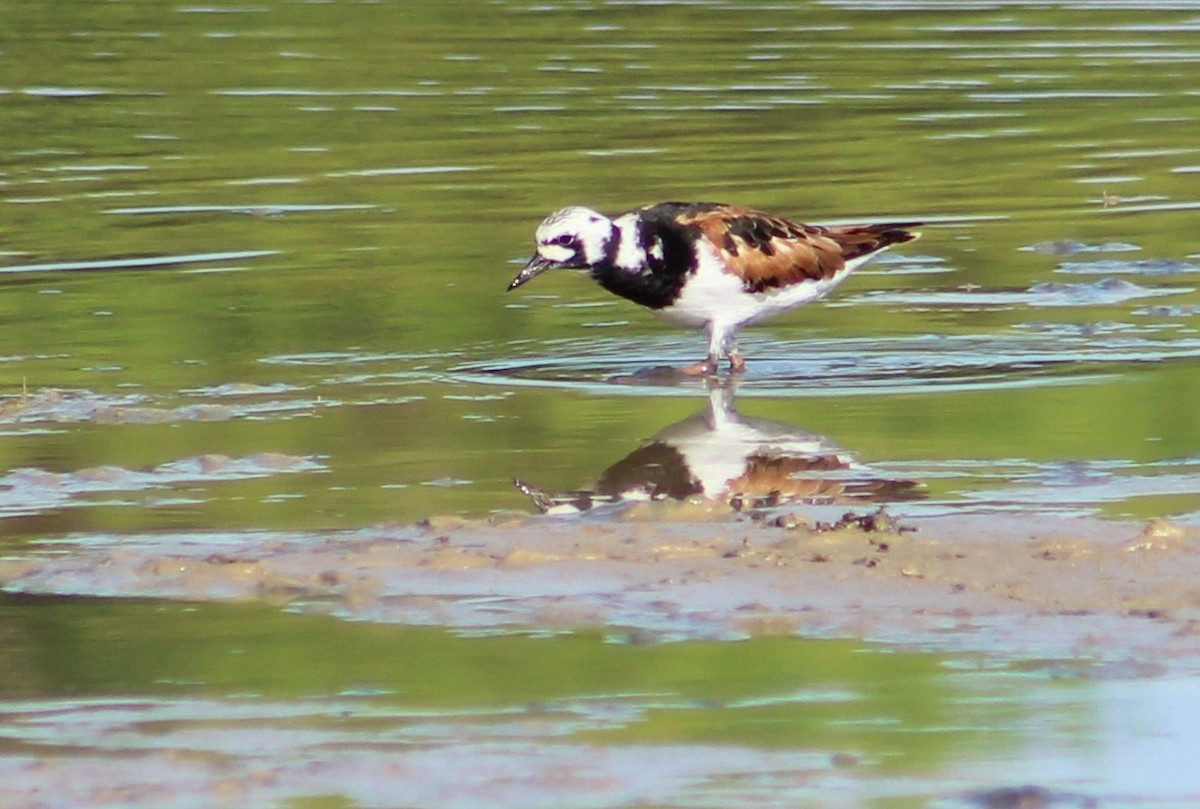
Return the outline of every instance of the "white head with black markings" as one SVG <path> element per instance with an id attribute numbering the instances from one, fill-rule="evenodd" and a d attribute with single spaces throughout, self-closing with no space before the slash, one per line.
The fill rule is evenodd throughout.
<path id="1" fill-rule="evenodd" d="M 592 209 L 580 206 L 574 206 L 559 210 L 547 217 L 537 228 L 535 236 L 536 246 L 534 255 L 508 287 L 510 291 L 522 285 L 548 269 L 587 269 L 600 263 L 607 257 L 609 244 L 613 237 L 613 223 L 609 218 Z"/>

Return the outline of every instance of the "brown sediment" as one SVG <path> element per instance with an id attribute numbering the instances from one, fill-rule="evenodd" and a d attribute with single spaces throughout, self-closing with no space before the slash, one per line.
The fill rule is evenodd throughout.
<path id="1" fill-rule="evenodd" d="M 443 517 L 412 525 L 278 537 L 224 537 L 218 550 L 203 540 L 125 537 L 111 545 L 55 546 L 54 556 L 32 554 L 0 561 L 0 582 L 10 591 L 80 595 L 147 596 L 189 600 L 265 599 L 311 610 L 373 620 L 455 626 L 607 627 L 676 636 L 715 637 L 785 633 L 819 637 L 845 636 L 934 647 L 1110 659 L 1146 657 L 1164 665 L 1200 663 L 1200 530 L 1160 521 L 1142 524 L 1018 514 L 898 519 L 863 512 L 825 526 L 795 518 L 758 521 L 709 507 L 647 503 L 612 521 L 509 516 L 479 522 Z"/>

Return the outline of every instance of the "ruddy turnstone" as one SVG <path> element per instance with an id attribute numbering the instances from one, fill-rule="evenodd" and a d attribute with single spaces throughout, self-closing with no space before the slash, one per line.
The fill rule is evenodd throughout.
<path id="1" fill-rule="evenodd" d="M 739 329 L 825 296 L 855 269 L 888 247 L 917 239 L 916 222 L 827 226 L 806 225 L 744 207 L 717 203 L 663 202 L 609 217 L 585 207 L 573 206 L 554 212 L 536 230 L 536 253 L 508 286 L 509 292 L 549 269 L 585 270 L 605 289 L 647 307 L 671 323 L 705 331 L 709 341 L 707 358 L 683 370 L 690 374 L 716 374 L 720 354 L 728 357 L 731 371 L 741 372 L 746 364 L 732 344 Z"/>

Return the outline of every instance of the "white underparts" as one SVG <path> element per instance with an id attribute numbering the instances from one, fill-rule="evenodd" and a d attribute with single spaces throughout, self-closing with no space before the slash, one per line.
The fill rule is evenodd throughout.
<path id="1" fill-rule="evenodd" d="M 719 253 L 704 240 L 696 242 L 698 265 L 695 274 L 689 279 L 672 305 L 656 311 L 659 316 L 674 324 L 704 330 L 709 338 L 709 357 L 728 355 L 733 349 L 733 341 L 737 331 L 744 326 L 763 321 L 810 302 L 823 298 L 871 256 L 853 260 L 831 278 L 823 280 L 807 280 L 784 287 L 755 292 L 747 291 L 741 278 L 727 271 Z"/>

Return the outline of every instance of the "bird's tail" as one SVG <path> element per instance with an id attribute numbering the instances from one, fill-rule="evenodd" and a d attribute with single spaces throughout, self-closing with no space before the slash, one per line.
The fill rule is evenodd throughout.
<path id="1" fill-rule="evenodd" d="M 831 236 L 842 246 L 843 258 L 847 261 L 865 257 L 895 245 L 913 241 L 919 238 L 921 233 L 912 229 L 922 226 L 922 222 L 897 222 L 876 224 L 833 226 L 826 228 Z"/>

